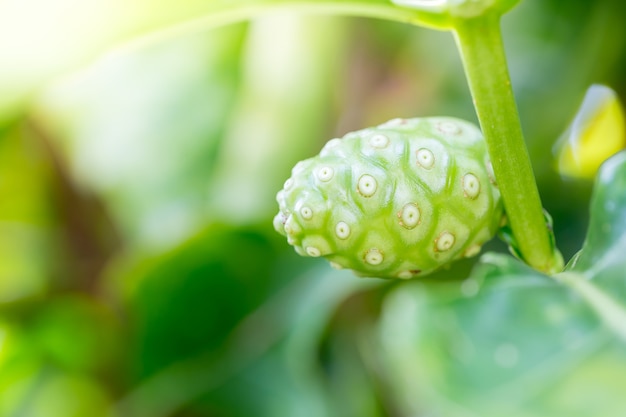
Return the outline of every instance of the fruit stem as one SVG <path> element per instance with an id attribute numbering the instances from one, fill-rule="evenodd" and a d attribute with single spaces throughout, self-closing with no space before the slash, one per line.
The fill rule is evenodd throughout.
<path id="1" fill-rule="evenodd" d="M 487 144 L 497 182 L 500 189 L 509 224 L 523 260 L 533 267 L 541 271 L 553 273 L 561 269 L 560 258 L 552 242 L 551 231 L 547 227 L 529 155 L 524 140 L 520 121 L 509 76 L 499 23 L 500 15 L 494 12 L 470 19 L 458 19 L 453 26 L 453 31 L 463 62 L 478 118 Z"/>

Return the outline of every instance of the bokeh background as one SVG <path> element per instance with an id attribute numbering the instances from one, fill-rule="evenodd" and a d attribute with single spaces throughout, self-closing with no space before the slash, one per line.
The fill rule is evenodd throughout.
<path id="1" fill-rule="evenodd" d="M 328 139 L 396 117 L 448 115 L 476 121 L 461 64 L 451 34 L 373 19 L 292 13 L 285 7 L 241 23 L 211 28 L 202 19 L 222 7 L 251 6 L 255 1 L 0 0 L 0 417 L 58 417 L 419 416 L 393 389 L 400 381 L 382 365 L 376 340 L 388 293 L 409 284 L 357 278 L 347 271 L 334 271 L 322 260 L 300 258 L 272 228 L 276 193 L 297 161 L 316 154 Z M 581 245 L 586 231 L 591 181 L 564 179 L 554 169 L 553 146 L 573 117 L 588 87 L 595 82 L 611 86 L 622 98 L 626 96 L 626 14 L 622 0 L 525 0 L 503 19 L 504 36 L 521 117 L 545 207 L 553 214 L 558 245 L 568 260 Z M 430 279 L 453 280 L 465 277 L 475 261 L 464 261 Z M 494 241 L 489 249 L 504 252 L 504 246 Z"/>

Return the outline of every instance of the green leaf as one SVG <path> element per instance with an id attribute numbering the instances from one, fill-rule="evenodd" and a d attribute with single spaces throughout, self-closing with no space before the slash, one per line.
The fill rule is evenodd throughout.
<path id="1" fill-rule="evenodd" d="M 230 228 L 214 224 L 177 249 L 160 257 L 144 260 L 131 268 L 120 280 L 120 285 L 126 285 L 133 337 L 129 340 L 128 349 L 137 384 L 120 402 L 118 409 L 121 415 L 158 417 L 172 415 L 181 408 L 205 406 L 209 408 L 226 404 L 229 409 L 247 411 L 237 415 L 253 415 L 325 416 L 322 386 L 312 364 L 316 358 L 311 353 L 336 305 L 351 293 L 381 283 L 374 280 L 355 280 L 346 271 L 335 271 L 328 267 L 302 270 L 302 265 L 293 263 L 296 255 L 289 252 L 290 257 L 277 253 L 277 241 L 268 240 L 267 235 L 251 228 Z M 303 402 L 311 407 L 302 407 Z"/>
<path id="2" fill-rule="evenodd" d="M 597 178 L 592 199 L 590 225 L 582 250 L 570 261 L 565 273 L 557 277 L 582 295 L 614 331 L 626 341 L 626 259 L 624 255 L 626 251 L 626 151 L 622 151 L 611 158 L 602 165 Z"/>
<path id="3" fill-rule="evenodd" d="M 248 229 L 234 230 L 218 225 L 213 225 L 174 250 L 156 257 L 141 260 L 125 273 L 121 283 L 127 287 L 129 308 L 134 336 L 130 344 L 134 359 L 134 369 L 139 378 L 144 378 L 185 357 L 216 350 L 224 341 L 233 326 L 261 302 L 271 292 L 272 286 L 277 284 L 270 272 L 276 255 L 268 240 L 257 231 Z"/>
<path id="4" fill-rule="evenodd" d="M 388 300 L 381 326 L 382 343 L 400 402 L 414 413 L 425 410 L 447 416 L 591 416 L 622 416 L 626 411 L 623 395 L 618 388 L 626 384 L 626 350 L 620 337 L 626 337 L 625 289 L 626 251 L 626 153 L 622 152 L 606 162 L 600 171 L 592 201 L 590 227 L 584 247 L 563 273 L 550 277 L 529 268 L 513 258 L 496 254 L 486 254 L 468 279 L 459 284 L 428 285 L 421 283 L 399 288 Z"/>
<path id="5" fill-rule="evenodd" d="M 343 82 L 350 49 L 347 37 L 346 22 L 338 18 L 281 13 L 255 20 L 248 27 L 245 48 L 241 57 L 242 74 L 236 102 L 228 117 L 228 127 L 223 137 L 210 183 L 209 208 L 215 216 L 239 223 L 268 221 L 268 213 L 275 211 L 275 191 L 282 186 L 285 178 L 295 161 L 309 156 L 319 149 L 319 140 L 329 134 L 328 122 L 339 91 L 344 87 Z"/>
<path id="6" fill-rule="evenodd" d="M 38 118 L 47 125 L 63 151 L 78 182 L 102 195 L 128 241 L 137 246 L 161 247 L 182 241 L 207 222 L 206 216 L 237 222 L 265 221 L 276 205 L 272 195 L 280 186 L 294 161 L 310 154 L 319 146 L 317 141 L 328 134 L 327 120 L 341 84 L 344 60 L 335 57 L 347 55 L 344 26 L 339 19 L 280 14 L 258 20 L 246 27 L 228 27 L 213 31 L 210 36 L 190 36 L 135 50 L 121 51 L 97 62 L 64 82 L 46 90 L 37 102 Z"/>
<path id="7" fill-rule="evenodd" d="M 59 244 L 54 240 L 59 238 L 54 232 L 55 223 L 59 219 L 54 215 L 55 207 L 51 197 L 51 189 L 54 179 L 54 173 L 49 161 L 39 148 L 39 144 L 26 135 L 16 126 L 0 132 L 0 221 L 0 309 L 7 304 L 22 301 L 44 294 L 50 286 L 50 279 L 54 272 Z"/>
<path id="8" fill-rule="evenodd" d="M 106 201 L 115 222 L 131 245 L 156 247 L 173 246 L 186 238 L 205 223 L 207 183 L 213 170 L 220 139 L 228 129 L 227 124 L 237 96 L 239 57 L 244 37 L 244 27 L 231 27 L 213 33 L 210 37 L 191 36 L 131 51 L 120 51 L 96 62 L 77 74 L 47 89 L 38 99 L 35 118 L 50 132 L 50 138 L 69 165 L 68 169 L 77 183 L 102 197 Z"/>
<path id="9" fill-rule="evenodd" d="M 80 294 L 73 294 L 53 298 L 39 306 L 34 317 L 28 322 L 27 328 L 30 333 L 30 342 L 37 346 L 50 364 L 69 372 L 95 373 L 112 370 L 114 361 L 119 359 L 122 343 L 120 335 L 120 327 L 115 316 L 109 307 L 98 301 Z"/>
<path id="10" fill-rule="evenodd" d="M 42 302 L 24 303 L 24 308 L 0 312 L 0 417 L 28 416 L 65 417 L 93 416 L 104 417 L 112 404 L 110 381 L 119 380 L 121 368 L 118 361 L 122 346 L 117 319 L 112 310 L 96 299 L 83 295 L 73 294 L 48 299 Z"/>
<path id="11" fill-rule="evenodd" d="M 87 415 L 95 417 L 108 417 L 107 411 L 112 403 L 111 396 L 94 379 L 78 374 L 63 373 L 44 368 L 13 385 L 4 399 L 8 398 L 7 405 L 0 410 L 0 415 L 4 417 L 23 416 L 70 417 L 81 417 Z M 17 396 L 21 402 L 15 400 Z"/>
<path id="12" fill-rule="evenodd" d="M 626 151 L 622 151 L 611 158 L 603 164 L 596 180 L 590 211 L 590 223 L 587 235 L 582 250 L 568 266 L 568 270 L 584 274 L 586 277 L 601 281 L 603 285 L 611 285 L 613 291 L 621 287 L 620 296 L 626 299 L 626 259 L 624 255 L 626 251 Z"/>
<path id="13" fill-rule="evenodd" d="M 424 409 L 447 416 L 587 416 L 591 415 L 618 416 L 623 414 L 622 398 L 613 387 L 626 384 L 626 357 L 612 335 L 588 305 L 557 282 L 504 255 L 487 254 L 472 276 L 462 283 L 436 286 L 420 284 L 400 288 L 388 301 L 382 326 L 383 345 L 386 350 L 391 374 L 398 373 L 394 380 L 400 402 L 415 413 Z M 568 402 L 565 393 L 576 392 L 577 402 Z M 589 373 L 602 375 L 591 383 L 585 377 Z M 585 407 L 577 409 L 578 402 L 583 402 Z"/>

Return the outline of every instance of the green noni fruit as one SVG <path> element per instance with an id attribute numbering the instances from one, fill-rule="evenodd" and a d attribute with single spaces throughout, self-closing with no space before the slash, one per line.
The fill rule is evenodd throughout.
<path id="1" fill-rule="evenodd" d="M 329 141 L 318 156 L 299 162 L 277 196 L 280 212 L 274 217 L 274 226 L 302 256 L 326 257 L 335 268 L 351 268 L 357 275 L 407 279 L 429 273 L 456 259 L 477 255 L 484 243 L 492 238 L 501 223 L 503 209 L 483 137 L 477 127 L 466 121 L 445 117 L 395 119 L 373 128 L 363 129 Z"/>

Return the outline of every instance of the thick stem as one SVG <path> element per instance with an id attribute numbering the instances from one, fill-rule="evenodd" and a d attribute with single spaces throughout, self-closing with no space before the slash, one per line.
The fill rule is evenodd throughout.
<path id="1" fill-rule="evenodd" d="M 458 21 L 454 26 L 455 37 L 461 54 L 477 114 L 486 140 L 494 171 L 501 193 L 510 226 L 523 258 L 529 265 L 541 271 L 552 272 L 555 268 L 553 250 L 531 164 L 525 143 L 510 81 L 499 25 L 499 15 L 494 13 L 474 19 Z"/>

